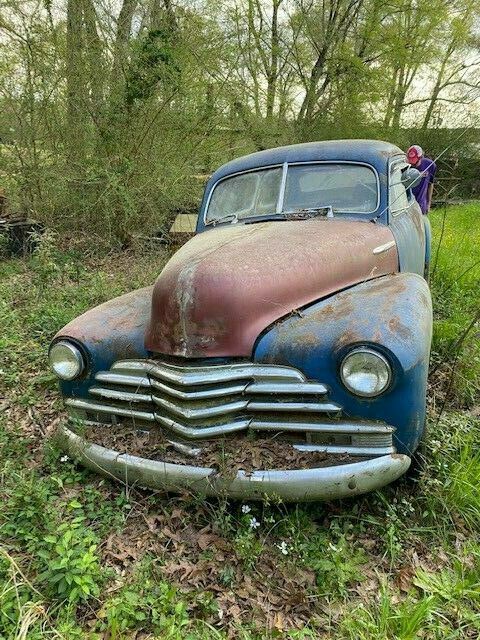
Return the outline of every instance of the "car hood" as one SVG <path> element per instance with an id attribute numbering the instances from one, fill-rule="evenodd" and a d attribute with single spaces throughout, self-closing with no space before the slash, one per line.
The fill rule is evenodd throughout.
<path id="1" fill-rule="evenodd" d="M 302 314 L 298 310 L 312 302 L 360 282 L 398 271 L 398 257 L 392 234 L 388 227 L 367 222 L 344 219 L 311 219 L 303 221 L 280 221 L 222 226 L 199 234 L 186 243 L 169 261 L 156 281 L 153 291 L 150 322 L 145 335 L 145 345 L 148 350 L 168 355 L 195 358 L 199 357 L 250 356 L 257 338 L 273 322 L 292 313 Z"/>

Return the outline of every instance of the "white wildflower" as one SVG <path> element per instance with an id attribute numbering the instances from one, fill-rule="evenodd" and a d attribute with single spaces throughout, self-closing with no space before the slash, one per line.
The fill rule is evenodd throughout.
<path id="1" fill-rule="evenodd" d="M 61 457 L 60 460 L 61 463 L 65 463 L 69 461 L 69 459 L 70 459 L 68 455 L 65 455 Z"/>
<path id="2" fill-rule="evenodd" d="M 261 526 L 260 525 L 260 524 L 255 517 L 252 517 L 250 521 L 250 528 L 252 529 L 256 529 Z"/>
<path id="3" fill-rule="evenodd" d="M 241 508 L 242 513 L 247 514 L 251 511 L 251 507 L 247 504 L 243 504 Z"/>
<path id="4" fill-rule="evenodd" d="M 276 545 L 283 555 L 288 555 L 288 547 L 285 541 L 280 542 L 282 543 Z"/>

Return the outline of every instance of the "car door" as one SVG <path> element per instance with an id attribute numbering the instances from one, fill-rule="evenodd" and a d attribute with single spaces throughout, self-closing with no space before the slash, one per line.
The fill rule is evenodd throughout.
<path id="1" fill-rule="evenodd" d="M 403 158 L 397 161 L 392 162 L 389 173 L 389 215 L 390 227 L 397 243 L 400 271 L 405 272 L 416 273 L 423 276 L 425 271 L 426 239 L 425 226 L 421 210 L 410 189 L 406 190 L 402 180 L 402 171 L 408 166 Z"/>

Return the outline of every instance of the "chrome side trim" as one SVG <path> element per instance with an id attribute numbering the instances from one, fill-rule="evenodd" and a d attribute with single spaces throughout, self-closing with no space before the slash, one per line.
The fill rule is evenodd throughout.
<path id="1" fill-rule="evenodd" d="M 250 424 L 250 419 L 246 419 L 209 427 L 202 427 L 198 428 L 186 426 L 159 414 L 155 414 L 155 417 L 158 422 L 175 433 L 189 439 L 204 439 L 237 432 L 242 431 L 248 428 Z"/>
<path id="2" fill-rule="evenodd" d="M 98 382 L 104 382 L 114 384 L 120 384 L 128 386 L 143 387 L 151 387 L 150 379 L 146 376 L 132 375 L 121 373 L 115 373 L 100 371 L 95 376 L 95 380 Z"/>
<path id="3" fill-rule="evenodd" d="M 356 434 L 379 434 L 392 437 L 395 429 L 387 425 L 377 425 L 365 424 L 343 421 L 321 422 L 291 422 L 280 424 L 276 422 L 253 419 L 250 424 L 251 429 L 262 431 L 277 431 L 304 432 L 345 434 L 349 435 Z"/>
<path id="4" fill-rule="evenodd" d="M 398 454 L 382 456 L 371 460 L 336 466 L 312 469 L 282 470 L 263 470 L 247 474 L 240 470 L 233 479 L 223 477 L 210 468 L 174 464 L 137 457 L 89 443 L 63 425 L 59 427 L 60 444 L 65 452 L 93 470 L 127 483 L 167 491 L 191 490 L 210 496 L 227 495 L 233 498 L 261 500 L 267 495 L 280 497 L 283 501 L 329 500 L 361 494 L 383 487 L 403 475 L 410 465 L 410 457 Z"/>
<path id="5" fill-rule="evenodd" d="M 322 452 L 334 454 L 346 454 L 354 456 L 381 456 L 395 453 L 395 447 L 353 447 L 350 445 L 313 445 L 293 444 L 294 448 L 300 451 L 311 452 Z"/>
<path id="6" fill-rule="evenodd" d="M 373 254 L 376 255 L 380 254 L 394 247 L 395 247 L 396 244 L 394 240 L 393 240 L 389 242 L 378 246 L 373 249 Z"/>
<path id="7" fill-rule="evenodd" d="M 155 404 L 167 410 L 173 414 L 189 420 L 196 420 L 215 417 L 237 412 L 247 408 L 248 403 L 248 399 L 217 405 L 198 408 L 187 408 L 171 402 L 161 397 L 153 396 L 153 400 Z"/>
<path id="8" fill-rule="evenodd" d="M 218 387 L 210 389 L 206 389 L 195 391 L 182 391 L 158 381 L 154 377 L 151 380 L 151 386 L 165 394 L 185 401 L 208 399 L 236 395 L 243 393 L 248 388 L 248 383 L 226 386 Z"/>

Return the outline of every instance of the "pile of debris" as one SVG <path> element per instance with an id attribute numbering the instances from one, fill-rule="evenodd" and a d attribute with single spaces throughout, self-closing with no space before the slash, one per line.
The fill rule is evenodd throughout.
<path id="1" fill-rule="evenodd" d="M 299 451 L 291 443 L 274 438 L 251 438 L 231 435 L 227 438 L 219 438 L 201 443 L 201 448 L 196 449 L 194 453 L 187 453 L 188 446 L 172 442 L 163 435 L 160 430 L 141 430 L 125 425 L 117 425 L 114 430 L 110 425 L 96 425 L 90 427 L 83 435 L 86 441 L 100 445 L 118 452 L 165 462 L 211 468 L 224 477 L 235 476 L 238 470 L 242 470 L 249 474 L 257 470 L 276 469 L 288 470 L 326 467 L 360 461 L 359 457 L 353 458 L 346 454 L 332 454 L 321 451 Z"/>
<path id="2" fill-rule="evenodd" d="M 36 246 L 38 245 L 39 239 L 44 230 L 43 225 L 23 214 L 15 214 L 7 212 L 7 199 L 3 191 L 0 188 L 0 230 L 1 252 L 8 256 L 23 256 L 32 253 Z"/>

